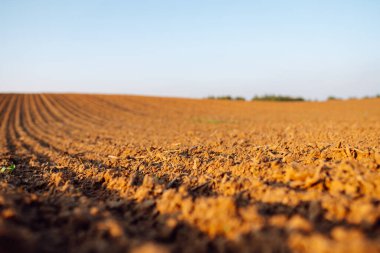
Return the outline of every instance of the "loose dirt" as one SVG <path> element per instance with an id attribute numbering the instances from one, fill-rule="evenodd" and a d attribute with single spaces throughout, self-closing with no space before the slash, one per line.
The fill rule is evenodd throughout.
<path id="1" fill-rule="evenodd" d="M 50 94 L 20 95 L 1 94 L 0 99 L 0 166 L 16 165 L 15 171 L 0 172 L 0 252 L 380 252 L 380 99 L 321 102 L 291 103 L 220 101 L 122 96 L 84 95 L 54 95 Z"/>

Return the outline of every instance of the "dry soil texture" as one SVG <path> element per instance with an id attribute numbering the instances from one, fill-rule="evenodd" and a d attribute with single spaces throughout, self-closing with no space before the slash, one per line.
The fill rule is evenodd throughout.
<path id="1" fill-rule="evenodd" d="M 324 102 L 288 103 L 220 101 L 97 95 L 20 95 L 1 94 L 0 99 L 0 166 L 16 165 L 15 171 L 6 170 L 0 174 L 0 252 L 279 252 L 380 252 L 380 99 Z"/>

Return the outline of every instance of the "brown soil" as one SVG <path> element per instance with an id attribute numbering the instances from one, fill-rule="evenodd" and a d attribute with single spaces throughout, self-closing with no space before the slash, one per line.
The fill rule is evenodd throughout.
<path id="1" fill-rule="evenodd" d="M 4 95 L 0 96 L 0 166 L 17 165 L 14 171 L 0 173 L 0 252 L 291 252 L 380 252 L 380 99 L 323 102 L 287 103 L 221 101 L 96 95 Z"/>

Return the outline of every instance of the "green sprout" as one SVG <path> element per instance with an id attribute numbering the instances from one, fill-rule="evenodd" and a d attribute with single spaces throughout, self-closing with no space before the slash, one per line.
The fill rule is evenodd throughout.
<path id="1" fill-rule="evenodd" d="M 15 170 L 16 166 L 13 164 L 7 167 L 2 167 L 0 171 L 2 173 L 4 173 L 6 171 L 13 172 Z"/>

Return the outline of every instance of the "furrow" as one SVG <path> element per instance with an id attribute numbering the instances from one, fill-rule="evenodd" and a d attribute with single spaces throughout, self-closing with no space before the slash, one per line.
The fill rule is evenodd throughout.
<path id="1" fill-rule="evenodd" d="M 10 115 L 7 126 L 6 131 L 6 136 L 7 143 L 8 153 L 10 157 L 10 161 L 14 163 L 18 163 L 20 160 L 21 155 L 19 154 L 21 150 L 22 149 L 18 140 L 20 140 L 20 136 L 17 132 L 16 129 L 16 125 L 19 120 L 20 111 L 21 97 L 23 95 L 14 95 L 15 98 L 13 103 L 12 108 L 10 111 Z"/>
<path id="2" fill-rule="evenodd" d="M 30 109 L 34 107 L 32 102 L 28 98 L 23 104 L 22 111 L 22 115 L 21 119 L 19 123 L 20 131 L 27 142 L 23 142 L 25 147 L 30 150 L 39 150 L 41 151 L 37 154 L 41 157 L 45 157 L 45 161 L 49 157 L 53 157 L 57 159 L 64 157 L 70 160 L 70 163 L 74 163 L 79 165 L 84 161 L 90 163 L 94 161 L 86 161 L 86 159 L 81 159 L 69 153 L 67 149 L 63 149 L 56 146 L 57 140 L 55 139 L 52 140 L 51 138 L 43 139 L 40 137 L 50 135 L 42 130 L 41 131 L 41 126 L 34 124 L 32 119 L 34 115 L 39 118 L 38 114 L 38 110 L 36 116 Z M 104 164 L 103 167 L 107 167 Z"/>
<path id="3" fill-rule="evenodd" d="M 33 147 L 39 147 L 47 149 L 48 151 L 53 150 L 61 154 L 65 152 L 52 146 L 46 141 L 37 136 L 39 135 L 43 135 L 40 133 L 36 133 L 35 130 L 38 126 L 36 128 L 36 121 L 35 123 L 36 118 L 32 110 L 32 106 L 30 100 L 31 96 L 26 96 L 24 99 L 22 106 L 22 113 L 20 117 L 20 120 L 18 125 L 23 134 L 25 134 L 25 138 L 27 138 L 31 140 L 30 146 Z"/>
<path id="4" fill-rule="evenodd" d="M 30 100 L 27 107 L 28 108 L 26 121 L 27 127 L 24 131 L 28 133 L 28 135 L 42 147 L 47 148 L 49 152 L 53 151 L 60 155 L 65 154 L 69 154 L 67 147 L 60 145 L 70 139 L 70 135 L 62 135 L 63 132 L 56 128 L 53 123 L 48 124 L 49 120 L 48 115 L 44 115 L 46 116 L 45 120 L 42 115 L 46 112 L 44 107 L 39 106 L 36 102 L 37 101 L 36 96 L 30 96 Z M 30 115 L 37 121 L 32 122 L 29 116 Z"/>
<path id="5" fill-rule="evenodd" d="M 131 110 L 131 109 L 124 106 L 122 106 L 116 103 L 111 102 L 104 98 L 101 98 L 97 96 L 92 96 L 90 99 L 95 102 L 98 106 L 103 107 L 105 106 L 109 108 L 110 111 L 115 111 L 115 110 L 128 114 L 130 117 L 131 113 L 133 115 L 143 115 L 143 113 Z"/>
<path id="6" fill-rule="evenodd" d="M 78 110 L 79 114 L 80 114 L 86 118 L 92 118 L 97 124 L 101 124 L 105 123 L 106 119 L 110 113 L 108 110 L 104 111 L 104 106 L 103 108 L 90 106 L 88 102 L 88 95 L 84 95 L 80 100 L 76 95 L 67 95 L 63 97 L 68 103 L 68 104 L 76 110 Z M 100 111 L 107 112 L 102 114 L 104 116 L 100 116 Z"/>
<path id="7" fill-rule="evenodd" d="M 7 110 L 9 110 L 9 104 L 11 100 L 12 96 L 10 95 L 0 95 L 1 97 L 0 114 L 0 129 L 6 122 L 5 115 Z"/>
<path id="8" fill-rule="evenodd" d="M 65 123 L 65 125 L 71 126 L 73 126 L 68 129 L 72 130 L 82 130 L 86 129 L 93 128 L 93 124 L 90 122 L 80 119 L 71 113 L 60 103 L 59 99 L 59 95 L 46 95 L 46 99 L 52 104 L 52 108 L 57 112 L 59 118 L 60 117 Z"/>
<path id="9" fill-rule="evenodd" d="M 66 141 L 72 137 L 70 133 L 69 129 L 73 127 L 69 122 L 65 122 L 59 118 L 59 122 L 56 116 L 51 112 L 46 103 L 42 103 L 42 99 L 41 95 L 36 95 L 32 101 L 32 111 L 34 111 L 36 116 L 39 120 L 38 124 L 39 124 L 38 130 L 42 133 L 43 137 L 48 140 L 52 138 L 57 138 L 61 140 L 61 141 L 66 140 Z"/>
<path id="10" fill-rule="evenodd" d="M 33 116 L 37 119 L 38 126 L 34 125 L 30 126 L 30 127 L 34 133 L 34 139 L 47 148 L 46 142 L 54 150 L 60 153 L 65 153 L 69 154 L 71 150 L 77 153 L 83 152 L 83 146 L 80 150 L 76 145 L 76 142 L 72 143 L 66 144 L 68 140 L 71 140 L 72 136 L 67 132 L 63 131 L 54 124 L 54 119 L 51 119 L 49 114 L 45 114 L 47 109 L 42 105 L 37 103 L 38 99 L 32 99 L 31 104 L 32 112 Z M 84 147 L 87 151 L 90 146 L 92 145 L 88 144 Z M 85 140 L 91 140 L 91 138 Z M 46 123 L 51 122 L 53 123 Z M 32 133 L 29 134 L 33 135 Z"/>
<path id="11" fill-rule="evenodd" d="M 103 122 L 94 117 L 90 115 L 86 116 L 86 112 L 80 108 L 80 106 L 75 107 L 71 101 L 67 99 L 67 95 L 63 95 L 61 96 L 57 96 L 57 100 L 66 111 L 70 114 L 77 118 L 79 121 L 84 122 L 93 126 L 94 127 L 100 125 L 102 125 Z"/>
<path id="12" fill-rule="evenodd" d="M 13 120 L 12 117 L 14 117 L 15 106 L 16 100 L 17 99 L 15 95 L 11 95 L 10 97 L 9 95 L 9 99 L 6 110 L 4 111 L 2 124 L 1 125 L 1 139 L 2 151 L 1 149 L 2 155 L 5 155 L 9 153 L 13 150 L 13 146 L 11 144 L 10 133 L 9 135 L 11 122 Z"/>
<path id="13" fill-rule="evenodd" d="M 9 109 L 9 102 L 11 95 L 3 94 L 1 94 L 0 97 L 1 98 L 0 105 L 0 125 L 1 127 L 4 121 L 5 123 L 4 115 L 6 110 Z"/>
<path id="14" fill-rule="evenodd" d="M 40 96 L 41 102 L 41 106 L 44 106 L 42 107 L 47 108 L 47 111 L 50 116 L 53 120 L 57 122 L 62 122 L 60 123 L 65 124 L 69 123 L 64 119 L 67 119 L 66 114 L 62 112 L 54 99 L 52 99 L 52 96 L 47 94 L 41 94 Z"/>
<path id="15" fill-rule="evenodd" d="M 96 174 L 80 173 L 76 169 L 82 166 L 84 161 L 87 165 L 93 166 L 93 161 L 89 161 L 75 157 L 62 150 L 59 149 L 51 145 L 47 142 L 37 137 L 36 128 L 32 119 L 33 114 L 30 109 L 33 106 L 30 106 L 31 101 L 24 98 L 16 116 L 17 120 L 15 124 L 15 132 L 16 136 L 21 137 L 19 143 L 30 155 L 35 155 L 38 159 L 51 164 L 60 164 L 66 167 L 65 172 L 65 179 L 75 183 L 81 187 L 80 182 L 93 181 L 97 180 Z M 108 195 L 106 188 L 92 189 L 91 186 L 85 185 L 85 188 L 90 187 L 92 193 L 86 193 L 89 197 L 93 196 L 95 197 Z M 81 189 L 85 192 L 85 189 Z"/>

